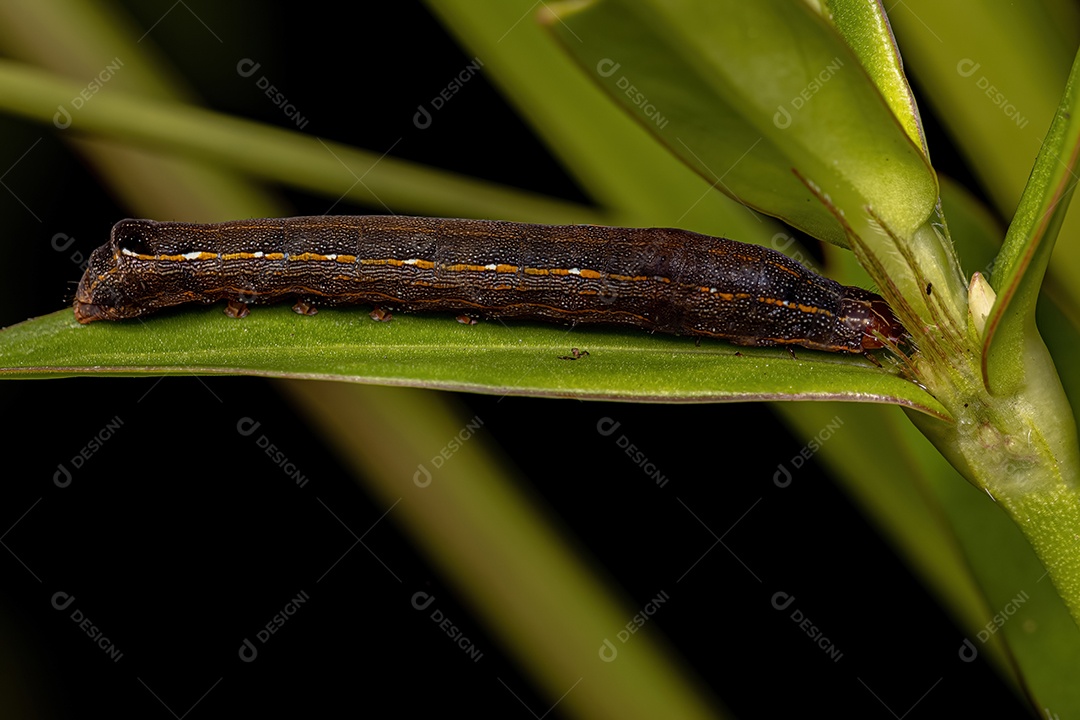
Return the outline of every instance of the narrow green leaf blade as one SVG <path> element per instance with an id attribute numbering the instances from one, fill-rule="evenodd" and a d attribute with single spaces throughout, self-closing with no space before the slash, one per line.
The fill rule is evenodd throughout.
<path id="1" fill-rule="evenodd" d="M 1037 299 L 1056 239 L 1077 183 L 1076 169 L 1080 155 L 1080 53 L 1075 59 L 1058 111 L 1043 144 L 995 265 L 991 281 L 997 297 L 987 319 L 983 340 L 983 375 L 988 387 L 995 392 L 1006 392 L 1031 378 L 1032 373 L 1042 369 L 1027 366 L 1033 354 L 1026 347 L 1043 344 L 1034 323 Z"/>
<path id="2" fill-rule="evenodd" d="M 718 341 L 696 344 L 693 339 L 598 329 L 585 331 L 552 326 L 488 322 L 466 327 L 448 317 L 398 316 L 390 323 L 372 322 L 362 310 L 325 309 L 313 318 L 298 317 L 286 307 L 259 308 L 239 322 L 214 309 L 165 314 L 143 322 L 77 324 L 70 310 L 59 311 L 0 331 L 0 377 L 49 377 L 79 375 L 239 374 L 348 381 L 508 394 L 669 402 L 711 402 L 774 399 L 799 400 L 822 399 L 896 403 L 947 418 L 941 405 L 916 385 L 860 358 L 800 350 L 795 360 L 784 349 L 738 348 Z M 572 361 L 574 348 L 589 354 Z"/>

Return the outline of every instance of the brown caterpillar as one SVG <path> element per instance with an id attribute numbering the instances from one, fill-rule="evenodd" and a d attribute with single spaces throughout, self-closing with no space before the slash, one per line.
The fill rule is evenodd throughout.
<path id="1" fill-rule="evenodd" d="M 248 305 L 290 300 L 298 313 L 313 314 L 317 305 L 365 304 L 411 311 L 457 311 L 485 317 L 510 317 L 567 323 L 602 323 L 682 335 L 713 337 L 750 346 L 796 345 L 832 352 L 864 353 L 901 340 L 905 331 L 881 296 L 819 276 L 781 253 L 755 245 L 674 229 L 643 229 L 591 226 L 552 226 L 509 222 L 384 216 L 315 216 L 199 224 L 125 219 L 114 226 L 108 243 L 94 251 L 77 291 L 73 312 L 80 323 L 138 317 L 180 303 L 230 301 L 226 313 L 242 318 Z"/>

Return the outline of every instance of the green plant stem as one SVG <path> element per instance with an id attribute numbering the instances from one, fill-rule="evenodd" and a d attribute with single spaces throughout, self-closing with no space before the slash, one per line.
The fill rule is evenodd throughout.
<path id="1" fill-rule="evenodd" d="M 993 396 L 982 386 L 978 351 L 971 350 L 954 354 L 950 363 L 924 364 L 920 370 L 929 390 L 952 412 L 955 422 L 947 423 L 909 412 L 908 416 L 968 480 L 983 490 L 1002 506 L 1029 540 L 1076 621 L 1080 625 L 1080 462 L 1073 416 L 1050 357 L 1037 332 L 1030 335 L 1024 351 L 1028 382 L 1013 394 Z"/>
<path id="2" fill-rule="evenodd" d="M 1075 169 L 1080 148 L 1080 59 L 1077 55 L 1055 119 L 1046 136 L 1003 247 L 995 263 L 996 300 L 990 290 L 970 293 L 969 319 L 963 327 L 953 319 L 924 329 L 918 343 L 926 348 L 914 367 L 925 385 L 952 413 L 956 423 L 949 425 L 912 418 L 966 477 L 1001 504 L 1028 538 L 1079 625 L 1080 618 L 1080 458 L 1074 414 L 1051 357 L 1035 324 L 1036 300 L 1053 247 L 1075 185 Z"/>

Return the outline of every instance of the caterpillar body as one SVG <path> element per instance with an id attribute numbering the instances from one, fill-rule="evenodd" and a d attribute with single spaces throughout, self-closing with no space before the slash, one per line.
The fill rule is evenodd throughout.
<path id="1" fill-rule="evenodd" d="M 317 305 L 366 304 L 409 311 L 455 311 L 482 317 L 507 317 L 566 323 L 598 323 L 636 327 L 651 331 L 721 339 L 747 346 L 795 345 L 832 352 L 864 353 L 900 341 L 905 332 L 881 296 L 819 276 L 781 253 L 763 247 L 677 229 L 542 225 L 498 221 L 382 216 L 314 216 L 201 224 L 127 219 L 114 225 L 109 242 L 93 252 L 76 294 L 74 313 L 79 323 L 139 317 L 180 303 L 229 301 L 228 314 L 244 316 L 248 305 L 292 301 L 296 311 L 311 315 Z"/>

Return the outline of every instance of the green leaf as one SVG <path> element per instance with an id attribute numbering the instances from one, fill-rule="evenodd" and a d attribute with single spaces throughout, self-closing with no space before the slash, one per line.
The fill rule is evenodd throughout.
<path id="1" fill-rule="evenodd" d="M 889 106 L 911 141 L 921 149 L 924 156 L 930 158 L 915 98 L 903 70 L 903 64 L 886 14 L 882 5 L 861 0 L 826 0 L 827 10 L 824 16 L 833 24 L 849 45 Z"/>
<path id="2" fill-rule="evenodd" d="M 757 399 L 834 399 L 901 404 L 944 418 L 943 408 L 919 386 L 856 357 L 799 350 L 795 360 L 784 349 L 740 348 L 719 341 L 697 343 L 692 339 L 628 332 L 489 322 L 467 327 L 448 318 L 399 315 L 390 323 L 372 322 L 362 310 L 326 309 L 311 318 L 300 317 L 283 306 L 255 309 L 246 319 L 232 320 L 216 309 L 169 313 L 143 321 L 79 325 L 67 309 L 0 331 L 0 374 L 12 377 L 54 377 L 88 373 L 109 375 L 238 374 L 348 381 L 497 393 L 665 402 L 709 402 Z M 588 355 L 571 361 L 573 347 L 588 351 Z"/>
<path id="3" fill-rule="evenodd" d="M 547 22 L 582 68 L 662 142 L 719 189 L 750 206 L 780 218 L 818 238 L 846 246 L 848 237 L 833 212 L 840 212 L 856 233 L 867 233 L 873 224 L 863 209 L 869 207 L 899 235 L 906 238 L 923 225 L 937 204 L 937 182 L 919 149 L 913 145 L 849 47 L 821 17 L 800 2 L 637 3 L 613 0 L 559 5 Z M 828 198 L 834 209 L 827 208 L 819 198 Z"/>
<path id="4" fill-rule="evenodd" d="M 1027 346 L 1043 347 L 1035 325 L 1036 302 L 1055 242 L 1077 183 L 1076 169 L 1080 155 L 1080 53 L 1075 59 L 1057 114 L 1045 139 L 995 265 L 991 283 L 998 296 L 987 319 L 983 342 L 983 376 L 992 392 L 1010 392 L 1022 383 L 1035 381 L 1044 369 L 1041 364 L 1028 367 L 1033 358 L 1045 354 L 1029 351 Z"/>

